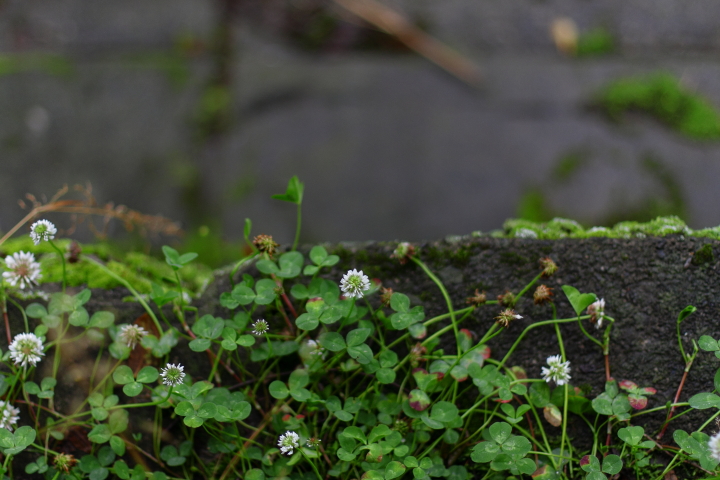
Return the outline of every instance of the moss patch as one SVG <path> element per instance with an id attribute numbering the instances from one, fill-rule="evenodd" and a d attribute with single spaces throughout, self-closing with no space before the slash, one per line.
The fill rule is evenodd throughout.
<path id="1" fill-rule="evenodd" d="M 576 54 L 579 57 L 599 56 L 609 54 L 614 52 L 616 48 L 616 44 L 614 36 L 606 28 L 598 27 L 580 35 L 577 45 Z"/>
<path id="2" fill-rule="evenodd" d="M 96 256 L 106 262 L 108 268 L 126 280 L 141 293 L 150 293 L 152 283 L 174 283 L 173 271 L 165 262 L 150 256 L 136 252 L 124 253 L 105 243 L 81 245 L 82 253 Z M 0 247 L 2 254 L 12 254 L 20 250 L 33 253 L 41 264 L 42 279 L 40 283 L 57 282 L 62 281 L 62 264 L 56 252 L 48 243 L 44 242 L 36 246 L 29 237 L 24 236 L 6 241 Z M 110 289 L 121 285 L 92 263 L 80 261 L 66 264 L 68 285 Z M 180 270 L 180 277 L 184 287 L 191 292 L 200 292 L 212 278 L 212 269 L 196 262 Z M 67 250 L 71 240 L 61 239 L 54 242 L 62 250 Z"/>
<path id="3" fill-rule="evenodd" d="M 699 140 L 720 140 L 720 115 L 715 107 L 705 98 L 682 87 L 679 80 L 672 75 L 663 73 L 653 75 L 617 80 L 601 91 L 598 97 L 598 103 L 612 120 L 619 121 L 625 112 L 632 111 L 647 113 L 687 137 Z"/>
<path id="4" fill-rule="evenodd" d="M 612 227 L 599 227 L 585 228 L 576 221 L 562 218 L 556 218 L 544 223 L 520 219 L 510 219 L 505 222 L 502 230 L 497 230 L 489 233 L 489 236 L 501 238 L 530 238 L 547 239 L 604 237 L 609 238 L 638 238 L 654 236 L 660 237 L 668 235 L 680 235 L 696 237 L 705 237 L 720 240 L 720 226 L 697 230 L 690 229 L 678 216 L 663 216 L 648 222 L 625 221 L 616 224 Z M 482 236 L 482 232 L 473 232 L 473 236 Z"/>
<path id="5" fill-rule="evenodd" d="M 714 263 L 715 259 L 712 247 L 710 243 L 704 245 L 696 251 L 694 252 L 692 260 L 692 265 L 699 266 L 705 264 Z"/>

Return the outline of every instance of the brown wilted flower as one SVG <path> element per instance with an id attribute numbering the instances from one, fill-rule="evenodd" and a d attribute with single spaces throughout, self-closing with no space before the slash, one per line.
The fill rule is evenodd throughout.
<path id="1" fill-rule="evenodd" d="M 427 352 L 427 348 L 420 343 L 418 343 L 414 346 L 413 346 L 410 352 L 410 363 L 414 368 L 418 367 L 418 366 L 421 361 L 426 361 L 423 357 Z"/>
<path id="2" fill-rule="evenodd" d="M 256 248 L 262 253 L 266 253 L 272 257 L 276 251 L 276 248 L 280 245 L 273 241 L 273 236 L 267 235 L 262 234 L 257 236 L 253 239 L 253 243 Z"/>
<path id="3" fill-rule="evenodd" d="M 416 251 L 414 246 L 407 242 L 400 242 L 391 256 L 391 258 L 397 259 L 400 264 L 405 264 L 409 258 L 415 255 Z"/>
<path id="4" fill-rule="evenodd" d="M 558 269 L 557 265 L 550 257 L 541 258 L 539 262 L 542 269 L 543 269 L 542 274 L 543 277 L 548 277 L 554 274 Z"/>
<path id="5" fill-rule="evenodd" d="M 534 304 L 538 305 L 542 305 L 549 302 L 553 302 L 551 297 L 553 296 L 552 288 L 548 287 L 545 285 L 539 285 L 536 289 L 533 295 Z"/>
<path id="6" fill-rule="evenodd" d="M 496 317 L 497 323 L 506 328 L 507 328 L 512 320 L 520 319 L 523 317 L 517 313 L 513 310 L 508 308 L 503 311 Z"/>
<path id="7" fill-rule="evenodd" d="M 485 304 L 487 300 L 487 296 L 484 290 L 481 294 L 477 288 L 474 295 L 475 296 L 467 297 L 466 302 L 468 304 L 479 306 Z"/>
<path id="8" fill-rule="evenodd" d="M 393 290 L 392 288 L 388 288 L 382 287 L 380 296 L 381 302 L 383 306 L 388 307 L 390 304 L 391 298 L 393 294 Z"/>
<path id="9" fill-rule="evenodd" d="M 516 301 L 515 295 L 507 289 L 505 293 L 497 296 L 498 303 L 501 305 L 512 308 L 515 305 Z"/>
<path id="10" fill-rule="evenodd" d="M 79 255 L 81 254 L 82 250 L 78 242 L 73 240 L 68 248 L 68 255 L 67 259 L 69 263 L 77 263 L 79 260 Z"/>
<path id="11" fill-rule="evenodd" d="M 72 455 L 68 454 L 61 453 L 56 456 L 54 460 L 54 464 L 57 469 L 66 472 L 64 473 L 69 473 L 70 469 L 75 465 L 76 459 Z"/>
<path id="12" fill-rule="evenodd" d="M 597 329 L 601 328 L 603 320 L 604 314 L 605 303 L 604 299 L 600 299 L 588 306 L 587 310 L 587 314 L 591 316 L 589 321 L 594 324 Z"/>

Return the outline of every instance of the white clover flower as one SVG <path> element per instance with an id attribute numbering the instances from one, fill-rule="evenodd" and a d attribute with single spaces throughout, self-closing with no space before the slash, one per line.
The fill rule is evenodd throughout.
<path id="1" fill-rule="evenodd" d="M 568 361 L 563 362 L 560 355 L 547 357 L 547 363 L 550 368 L 542 367 L 541 372 L 543 378 L 546 382 L 555 381 L 558 386 L 568 383 L 571 377 L 569 374 L 570 372 L 570 362 Z"/>
<path id="2" fill-rule="evenodd" d="M 50 296 L 48 293 L 41 290 L 31 289 L 26 290 L 18 290 L 13 293 L 18 298 L 22 300 L 41 299 L 46 302 L 50 302 Z"/>
<path id="3" fill-rule="evenodd" d="M 254 324 L 252 324 L 253 329 L 252 333 L 258 336 L 264 335 L 265 333 L 269 331 L 269 324 L 263 319 L 259 319 L 261 320 L 257 320 Z"/>
<path id="4" fill-rule="evenodd" d="M 178 365 L 168 363 L 165 368 L 161 371 L 160 375 L 163 379 L 164 384 L 172 387 L 182 383 L 186 373 L 183 372 L 184 368 L 181 364 L 176 364 Z"/>
<path id="5" fill-rule="evenodd" d="M 280 449 L 283 454 L 291 455 L 294 453 L 294 449 L 299 448 L 299 435 L 292 431 L 287 431 L 285 434 L 280 436 L 278 441 L 278 445 Z"/>
<path id="6" fill-rule="evenodd" d="M 134 349 L 138 342 L 145 336 L 150 333 L 142 327 L 138 325 L 132 324 L 122 326 L 120 331 L 118 335 L 119 340 L 130 348 Z"/>
<path id="7" fill-rule="evenodd" d="M 11 431 L 13 430 L 13 426 L 16 425 L 19 419 L 19 409 L 15 408 L 8 402 L 0 401 L 0 428 L 4 428 Z"/>
<path id="8" fill-rule="evenodd" d="M 185 305 L 191 305 L 192 303 L 192 298 L 187 292 L 183 291 L 182 293 L 182 297 L 179 296 L 174 299 L 174 303 L 178 305 L 179 305 L 181 301 Z"/>
<path id="9" fill-rule="evenodd" d="M 325 349 L 319 344 L 314 340 L 310 339 L 306 343 L 310 350 L 310 354 L 313 355 L 322 355 L 325 351 Z"/>
<path id="10" fill-rule="evenodd" d="M 348 271 L 341 280 L 340 287 L 346 297 L 354 298 L 352 297 L 363 298 L 363 291 L 366 291 L 370 289 L 370 285 L 369 278 L 360 271 L 354 269 Z"/>
<path id="11" fill-rule="evenodd" d="M 709 444 L 708 444 L 712 458 L 720 462 L 720 432 L 719 432 L 709 438 Z"/>
<path id="12" fill-rule="evenodd" d="M 597 329 L 601 328 L 604 316 L 605 303 L 604 299 L 600 299 L 590 305 L 587 309 L 587 314 L 591 315 L 590 322 L 595 324 Z"/>
<path id="13" fill-rule="evenodd" d="M 43 220 L 36 221 L 31 227 L 31 231 L 30 235 L 35 245 L 37 245 L 42 241 L 48 241 L 52 240 L 57 232 L 56 226 L 47 220 Z"/>
<path id="14" fill-rule="evenodd" d="M 313 437 L 309 438 L 306 443 L 307 447 L 314 448 L 316 448 L 320 446 L 321 442 L 321 440 L 317 438 Z"/>
<path id="15" fill-rule="evenodd" d="M 20 290 L 38 284 L 38 280 L 41 278 L 40 265 L 35 259 L 34 254 L 20 251 L 5 258 L 5 264 L 8 270 L 2 273 L 3 278 L 13 287 L 19 286 Z"/>
<path id="16" fill-rule="evenodd" d="M 42 359 L 39 357 L 44 356 L 42 342 L 37 336 L 32 333 L 24 333 L 16 335 L 9 347 L 10 355 L 16 365 L 26 366 L 30 363 L 33 367 Z"/>

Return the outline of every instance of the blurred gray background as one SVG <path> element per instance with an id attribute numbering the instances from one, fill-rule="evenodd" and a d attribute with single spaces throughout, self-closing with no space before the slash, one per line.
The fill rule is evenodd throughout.
<path id="1" fill-rule="evenodd" d="M 469 85 L 331 0 L 113 0 L 6 0 L 0 3 L 0 231 L 6 231 L 25 214 L 16 204 L 27 192 L 48 197 L 64 184 L 91 182 L 96 198 L 178 220 L 191 232 L 204 224 L 226 239 L 240 239 L 245 216 L 254 219 L 253 233 L 268 233 L 287 243 L 294 237 L 294 207 L 269 197 L 283 192 L 290 176 L 299 175 L 305 186 L 303 241 L 428 239 L 500 228 L 506 218 L 520 215 L 538 220 L 560 214 L 590 225 L 679 213 L 692 228 L 720 225 L 720 141 L 690 139 L 644 113 L 626 115 L 616 124 L 591 105 L 598 91 L 614 79 L 661 71 L 675 75 L 685 88 L 720 106 L 720 2 L 700 0 L 380 0 L 420 29 L 476 64 L 482 76 L 479 86 Z M 562 34 L 551 35 L 551 25 L 562 17 L 574 24 L 580 36 L 602 28 L 615 47 L 591 56 L 562 53 Z"/>

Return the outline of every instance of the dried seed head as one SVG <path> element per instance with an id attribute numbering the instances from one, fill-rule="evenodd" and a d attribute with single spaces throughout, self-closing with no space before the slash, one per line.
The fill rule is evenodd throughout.
<path id="1" fill-rule="evenodd" d="M 316 448 L 320 446 L 321 442 L 321 440 L 315 437 L 312 437 L 308 439 L 306 443 L 307 447 L 314 448 Z"/>
<path id="2" fill-rule="evenodd" d="M 508 308 L 503 311 L 496 317 L 497 323 L 506 328 L 508 327 L 511 321 L 522 318 L 522 315 L 516 314 L 514 310 Z"/>
<path id="3" fill-rule="evenodd" d="M 274 241 L 272 236 L 268 235 L 261 234 L 256 236 L 253 240 L 254 246 L 262 253 L 266 253 L 270 256 L 273 256 L 276 250 L 279 245 Z"/>
<path id="4" fill-rule="evenodd" d="M 548 277 L 554 274 L 558 269 L 556 264 L 550 257 L 546 257 L 539 260 L 542 271 L 542 277 Z"/>
<path id="5" fill-rule="evenodd" d="M 543 304 L 552 302 L 552 298 L 553 294 L 551 288 L 544 285 L 539 285 L 536 289 L 533 295 L 534 304 L 539 305 L 543 305 Z"/>
<path id="6" fill-rule="evenodd" d="M 57 469 L 69 474 L 70 469 L 75 465 L 76 459 L 70 454 L 61 453 L 56 455 L 54 460 L 54 464 Z"/>
<path id="7" fill-rule="evenodd" d="M 468 304 L 479 306 L 485 304 L 487 300 L 486 292 L 484 290 L 481 294 L 477 288 L 474 295 L 475 296 L 467 297 L 466 302 Z"/>
<path id="8" fill-rule="evenodd" d="M 499 304 L 510 308 L 514 307 L 517 300 L 514 294 L 511 291 L 507 290 L 504 294 L 498 295 L 497 299 Z"/>
<path id="9" fill-rule="evenodd" d="M 380 296 L 381 302 L 383 306 L 388 307 L 390 304 L 391 298 L 393 294 L 393 290 L 392 288 L 388 288 L 382 287 Z"/>

